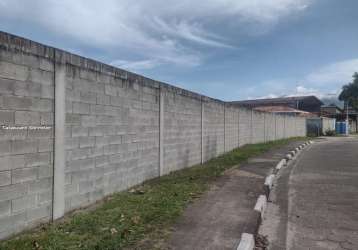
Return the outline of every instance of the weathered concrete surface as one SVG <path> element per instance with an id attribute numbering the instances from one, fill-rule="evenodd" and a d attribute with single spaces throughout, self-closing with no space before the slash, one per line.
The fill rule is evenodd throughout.
<path id="1" fill-rule="evenodd" d="M 272 202 L 268 207 L 260 233 L 269 236 L 270 244 L 269 249 L 291 249 L 295 250 L 306 249 L 316 250 L 339 249 L 358 249 L 358 160 L 357 156 L 358 150 L 358 138 L 326 138 L 311 145 L 307 151 L 300 155 L 295 163 L 282 171 L 271 197 Z"/>
<path id="2" fill-rule="evenodd" d="M 238 169 L 233 169 L 229 170 L 215 182 L 210 191 L 200 199 L 189 206 L 174 227 L 172 236 L 168 244 L 164 249 L 229 249 L 231 250 L 237 247 L 242 233 L 255 233 L 257 226 L 257 219 L 258 213 L 253 210 L 258 196 L 265 193 L 264 186 L 264 182 L 265 178 L 285 155 L 287 151 L 291 150 L 301 143 L 299 142 L 294 142 L 289 145 L 283 147 L 279 149 L 274 149 L 258 157 L 250 159 L 248 163 L 244 164 Z"/>

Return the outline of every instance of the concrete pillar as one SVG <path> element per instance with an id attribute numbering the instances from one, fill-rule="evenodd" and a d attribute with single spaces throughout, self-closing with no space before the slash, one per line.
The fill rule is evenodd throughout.
<path id="1" fill-rule="evenodd" d="M 275 122 L 275 140 L 279 139 L 277 137 L 277 114 L 274 113 L 273 116 L 274 114 Z"/>
<path id="2" fill-rule="evenodd" d="M 224 103 L 224 154 L 226 151 L 226 103 Z"/>
<path id="3" fill-rule="evenodd" d="M 252 145 L 253 141 L 253 109 L 251 109 L 251 119 L 250 117 L 251 121 L 250 126 L 251 124 L 250 129 L 250 141 Z"/>
<path id="4" fill-rule="evenodd" d="M 54 149 L 54 162 L 53 185 L 53 220 L 60 218 L 64 215 L 65 209 L 65 196 L 64 192 L 65 188 L 65 158 L 66 160 L 65 151 L 65 104 L 66 76 L 66 65 L 59 63 L 55 63 L 55 126 Z"/>
<path id="5" fill-rule="evenodd" d="M 284 118 L 283 121 L 283 126 L 284 124 L 283 131 L 284 129 L 283 133 L 283 137 L 286 138 L 286 115 L 284 115 L 283 118 Z"/>
<path id="6" fill-rule="evenodd" d="M 238 118 L 238 143 L 237 147 L 240 147 L 240 110 L 241 109 L 237 108 Z"/>
<path id="7" fill-rule="evenodd" d="M 266 124 L 267 126 L 266 121 L 266 113 L 264 113 L 264 142 L 266 142 L 267 141 L 266 136 Z"/>
<path id="8" fill-rule="evenodd" d="M 204 104 L 201 96 L 201 164 L 205 163 L 204 162 Z"/>
<path id="9" fill-rule="evenodd" d="M 164 92 L 162 88 L 160 88 L 160 97 L 159 106 L 160 104 L 159 113 L 159 176 L 165 175 L 164 174 L 164 149 L 163 145 L 164 137 Z"/>

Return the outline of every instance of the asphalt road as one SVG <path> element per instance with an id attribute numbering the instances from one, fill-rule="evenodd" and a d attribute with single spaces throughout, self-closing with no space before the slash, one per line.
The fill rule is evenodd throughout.
<path id="1" fill-rule="evenodd" d="M 268 236 L 270 242 L 269 249 L 308 250 L 351 249 L 358 250 L 358 137 L 342 138 L 334 137 L 319 140 L 304 151 L 300 155 L 292 165 L 284 169 L 280 174 L 275 184 L 275 188 L 270 196 L 271 202 L 268 207 L 260 233 Z"/>

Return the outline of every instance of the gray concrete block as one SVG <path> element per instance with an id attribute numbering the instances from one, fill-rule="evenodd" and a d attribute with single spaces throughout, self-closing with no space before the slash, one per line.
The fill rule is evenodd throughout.
<path id="1" fill-rule="evenodd" d="M 0 61 L 0 77 L 4 78 L 17 80 L 24 81 L 28 78 L 29 71 L 27 67 L 20 65 L 18 65 L 11 63 L 3 61 Z"/>
<path id="2" fill-rule="evenodd" d="M 69 151 L 71 156 L 71 160 L 75 160 L 88 158 L 91 154 L 91 148 L 89 147 L 85 148 L 79 148 L 73 149 Z"/>
<path id="3" fill-rule="evenodd" d="M 53 178 L 51 177 L 49 178 L 44 178 L 35 180 L 27 183 L 28 189 L 28 194 L 36 194 L 42 192 L 47 191 L 52 189 Z"/>
<path id="4" fill-rule="evenodd" d="M 15 111 L 15 123 L 18 125 L 40 125 L 41 121 L 40 118 L 40 114 L 39 112 L 25 111 Z"/>
<path id="5" fill-rule="evenodd" d="M 28 133 L 28 138 L 51 138 L 54 136 L 53 133 L 54 132 L 52 126 L 29 126 Z"/>
<path id="6" fill-rule="evenodd" d="M 50 191 L 43 192 L 38 194 L 37 197 L 37 203 L 41 205 L 43 204 L 47 204 L 51 202 L 52 202 L 52 198 L 53 194 L 52 195 L 52 190 L 48 190 Z"/>
<path id="7" fill-rule="evenodd" d="M 32 101 L 31 110 L 35 111 L 46 112 L 53 112 L 54 108 L 54 101 L 49 99 L 39 98 L 33 98 Z"/>
<path id="8" fill-rule="evenodd" d="M 69 125 L 80 125 L 81 123 L 81 115 L 79 114 L 72 114 L 66 113 L 66 124 Z"/>
<path id="9" fill-rule="evenodd" d="M 0 174 L 0 186 L 6 186 L 11 184 L 11 172 L 9 171 L 1 171 Z"/>
<path id="10" fill-rule="evenodd" d="M 89 114 L 90 108 L 90 104 L 84 103 L 73 102 L 73 113 L 76 114 Z"/>
<path id="11" fill-rule="evenodd" d="M 38 140 L 38 152 L 52 152 L 53 150 L 53 139 L 42 138 Z"/>
<path id="12" fill-rule="evenodd" d="M 65 141 L 65 147 L 66 145 L 65 149 L 67 150 L 72 149 L 79 148 L 79 138 L 81 137 L 73 137 L 75 138 L 70 137 L 68 138 L 66 138 Z"/>
<path id="13" fill-rule="evenodd" d="M 102 94 L 97 94 L 96 103 L 102 105 L 110 105 L 110 96 Z"/>
<path id="14" fill-rule="evenodd" d="M 97 95 L 96 93 L 88 92 L 82 92 L 81 90 L 80 95 L 80 101 L 83 103 L 96 104 L 97 100 Z"/>
<path id="15" fill-rule="evenodd" d="M 33 221 L 37 221 L 37 220 L 45 218 L 49 220 L 51 216 L 51 205 L 46 205 L 48 206 L 43 206 L 30 209 L 27 210 L 27 218 L 29 222 Z"/>
<path id="16" fill-rule="evenodd" d="M 12 94 L 14 93 L 14 89 L 15 81 L 13 80 L 8 79 L 0 78 L 0 93 L 5 94 Z"/>
<path id="17" fill-rule="evenodd" d="M 105 92 L 104 93 L 109 96 L 118 96 L 118 87 L 108 84 L 106 84 L 104 88 Z"/>
<path id="18" fill-rule="evenodd" d="M 93 191 L 94 185 L 93 181 L 89 180 L 84 180 L 86 181 L 81 181 L 79 184 L 79 192 L 80 194 L 87 193 Z"/>
<path id="19" fill-rule="evenodd" d="M 29 71 L 29 73 L 28 80 L 35 83 L 39 83 L 45 85 L 53 85 L 54 81 L 54 76 L 53 72 L 46 71 L 39 69 L 34 68 L 30 68 Z"/>
<path id="20" fill-rule="evenodd" d="M 89 147 L 94 147 L 95 145 L 95 137 L 81 137 L 79 138 L 80 148 Z"/>
<path id="21" fill-rule="evenodd" d="M 35 207 L 37 203 L 37 195 L 35 194 L 31 195 L 29 195 L 19 198 L 15 199 L 11 201 L 12 213 L 17 213 L 25 211 L 29 208 Z"/>
<path id="22" fill-rule="evenodd" d="M 25 162 L 24 155 L 10 155 L 6 156 L 0 157 L 0 171 L 11 170 L 11 169 L 22 168 L 25 166 Z"/>
<path id="23" fill-rule="evenodd" d="M 97 127 L 93 127 L 89 128 L 89 136 L 94 136 L 98 137 L 99 136 L 103 136 L 104 134 L 103 130 L 105 129 L 101 126 L 95 126 Z"/>
<path id="24" fill-rule="evenodd" d="M 7 232 L 5 231 L 14 232 L 11 230 L 13 230 L 20 225 L 21 225 L 24 227 L 26 225 L 25 223 L 27 219 L 27 213 L 25 212 L 17 214 L 1 218 L 0 219 L 0 225 L 1 225 L 0 229 L 0 233 Z M 0 67 L 1 69 L 1 65 Z"/>
<path id="25" fill-rule="evenodd" d="M 41 89 L 42 85 L 38 83 L 26 82 L 19 81 L 15 81 L 14 84 L 14 95 L 18 96 L 31 97 L 41 97 Z"/>
<path id="26" fill-rule="evenodd" d="M 41 113 L 40 116 L 40 121 L 41 125 L 54 125 L 54 113 L 44 112 L 46 113 Z"/>
<path id="27" fill-rule="evenodd" d="M 46 165 L 38 167 L 38 177 L 39 179 L 51 177 L 53 176 L 53 165 Z"/>
<path id="28" fill-rule="evenodd" d="M 88 130 L 89 132 L 88 128 L 81 127 L 77 126 L 73 126 L 72 129 L 72 137 L 83 137 L 88 136 Z"/>
<path id="29" fill-rule="evenodd" d="M 14 124 L 15 120 L 14 112 L 12 111 L 10 111 L 0 110 L 0 125 L 5 125 Z"/>
<path id="30" fill-rule="evenodd" d="M 11 141 L 0 141 L 0 156 L 3 156 L 10 155 L 11 151 Z"/>
<path id="31" fill-rule="evenodd" d="M 95 166 L 95 159 L 93 158 L 87 158 L 83 159 L 75 160 L 68 162 L 68 166 L 71 171 L 75 171 L 80 170 L 94 168 Z"/>
<path id="32" fill-rule="evenodd" d="M 95 127 L 96 125 L 96 116 L 92 115 L 82 115 L 81 118 L 81 125 L 87 127 Z"/>
<path id="33" fill-rule="evenodd" d="M 11 212 L 11 201 L 9 200 L 7 201 L 1 201 L 0 204 L 0 218 L 2 217 L 9 216 Z"/>
<path id="34" fill-rule="evenodd" d="M 4 109 L 19 110 L 30 110 L 30 107 L 31 109 L 33 103 L 31 98 L 27 97 L 23 97 L 7 96 L 3 96 L 2 106 Z"/>
<path id="35" fill-rule="evenodd" d="M 13 184 L 36 180 L 38 175 L 38 168 L 36 167 L 32 167 L 28 168 L 18 169 L 12 170 L 12 176 L 11 174 Z"/>
<path id="36" fill-rule="evenodd" d="M 23 196 L 27 194 L 28 190 L 28 188 L 27 184 L 23 183 L 18 183 L 20 184 L 16 184 L 0 187 L 0 201 L 5 201 L 15 199 Z"/>
<path id="37" fill-rule="evenodd" d="M 26 167 L 41 166 L 45 165 L 49 165 L 51 161 L 50 153 L 46 152 L 44 152 L 42 153 L 26 154 L 25 157 L 25 163 Z"/>

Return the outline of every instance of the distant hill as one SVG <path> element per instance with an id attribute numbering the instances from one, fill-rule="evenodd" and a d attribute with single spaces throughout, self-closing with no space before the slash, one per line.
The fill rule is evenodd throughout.
<path id="1" fill-rule="evenodd" d="M 321 100 L 325 105 L 334 104 L 341 108 L 345 107 L 344 106 L 344 104 L 341 100 L 340 102 L 337 97 L 325 97 L 321 98 Z"/>

